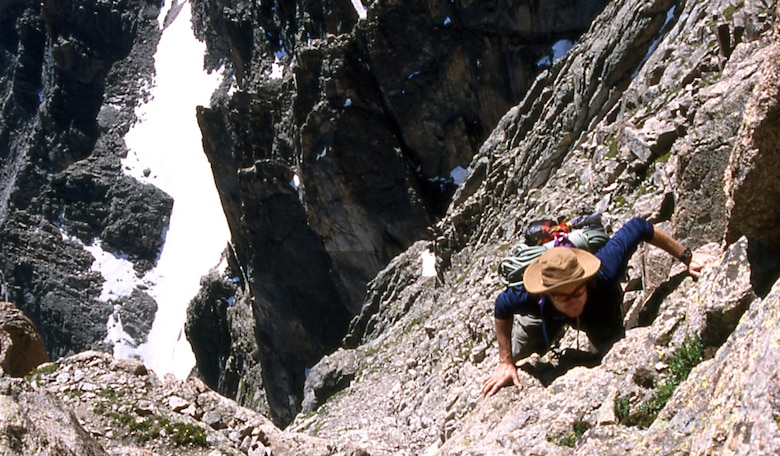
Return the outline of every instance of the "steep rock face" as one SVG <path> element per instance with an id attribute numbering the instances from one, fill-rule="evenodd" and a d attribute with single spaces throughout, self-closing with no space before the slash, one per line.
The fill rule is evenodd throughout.
<path id="1" fill-rule="evenodd" d="M 198 111 L 205 147 L 226 212 L 239 264 L 248 266 L 265 389 L 278 390 L 268 397 L 275 422 L 286 424 L 299 409 L 305 368 L 337 347 L 351 317 L 360 312 L 367 283 L 397 254 L 428 234 L 427 227 L 443 214 L 454 189 L 453 168 L 466 166 L 503 113 L 525 95 L 530 80 L 550 62 L 554 42 L 575 39 L 602 8 L 605 2 L 520 2 L 487 7 L 477 2 L 374 1 L 368 8 L 367 19 L 358 21 L 354 8 L 346 1 L 315 5 L 305 2 L 228 3 L 195 1 L 196 28 L 209 45 L 209 65 L 230 62 L 238 91 L 228 95 L 229 80 L 214 98 L 213 108 Z M 280 78 L 272 77 L 274 57 L 285 67 Z"/>
<path id="2" fill-rule="evenodd" d="M 367 60 L 392 120 L 396 124 L 404 147 L 425 180 L 448 176 L 452 168 L 467 165 L 475 152 L 506 110 L 524 96 L 536 73 L 547 64 L 540 62 L 551 58 L 551 45 L 559 40 L 575 40 L 589 26 L 592 19 L 604 6 L 605 2 L 503 2 L 487 4 L 477 1 L 453 2 L 425 2 L 383 1 L 372 3 L 365 33 Z"/>
<path id="3" fill-rule="evenodd" d="M 13 301 L 39 327 L 48 352 L 54 358 L 89 348 L 110 349 L 105 342 L 108 317 L 115 309 L 141 341 L 149 330 L 156 303 L 140 289 L 134 295 L 108 302 L 101 300 L 103 277 L 91 269 L 93 259 L 82 244 L 96 244 L 116 255 L 126 255 L 141 273 L 152 267 L 159 253 L 173 200 L 154 187 L 140 185 L 134 179 L 124 176 L 120 161 L 127 152 L 122 138 L 135 120 L 134 107 L 148 96 L 148 87 L 153 73 L 153 54 L 159 35 L 159 3 L 143 1 L 97 2 L 86 1 L 66 2 L 2 1 L 0 12 L 3 107 L 0 116 L 0 285 L 4 298 Z"/>
<path id="4" fill-rule="evenodd" d="M 27 374 L 39 365 L 49 361 L 43 342 L 37 330 L 31 321 L 18 309 L 13 304 L 6 302 L 0 302 L 0 370 L 0 376 L 5 375 L 16 377 L 21 377 Z"/>
<path id="5" fill-rule="evenodd" d="M 769 156 L 776 126 L 773 114 L 778 68 L 775 60 L 777 2 L 711 2 L 683 3 L 661 2 L 611 2 L 569 54 L 537 79 L 522 102 L 505 115 L 472 162 L 468 178 L 456 195 L 446 217 L 435 225 L 435 240 L 413 247 L 397 258 L 372 282 L 360 317 L 353 322 L 346 349 L 337 350 L 315 367 L 306 393 L 322 406 L 296 418 L 290 429 L 322 437 L 365 442 L 370 454 L 639 454 L 708 453 L 773 454 L 778 451 L 777 403 L 773 386 L 759 380 L 776 378 L 774 333 L 778 264 L 771 235 L 734 237 L 751 232 L 750 202 L 763 200 L 747 189 L 776 188 L 774 166 L 760 167 L 761 156 Z M 630 262 L 625 300 L 627 334 L 601 361 L 587 352 L 587 338 L 573 330 L 567 331 L 558 354 L 527 358 L 520 366 L 522 387 L 507 387 L 491 398 L 480 397 L 481 382 L 498 362 L 491 306 L 501 288 L 494 266 L 520 239 L 527 222 L 541 216 L 570 217 L 598 210 L 610 233 L 635 214 L 651 219 L 691 247 L 718 257 L 697 282 L 688 278 L 680 264 L 654 247 L 642 246 Z M 676 354 L 690 350 L 690 340 L 701 340 L 703 363 L 682 380 L 675 377 Z M 661 388 L 682 381 L 654 419 L 640 416 L 658 403 Z M 424 277 L 420 267 L 425 249 L 437 255 L 438 277 Z M 762 220 L 774 220 L 778 209 L 762 203 Z"/>
<path id="6" fill-rule="evenodd" d="M 303 398 L 306 412 L 293 419 L 293 432 L 281 433 L 264 418 L 214 394 L 198 380 L 161 382 L 138 363 L 87 351 L 34 374 L 31 383 L 3 378 L 1 428 L 17 452 L 42 447 L 44 432 L 54 432 L 52 451 L 102 455 L 105 450 L 186 454 L 168 433 L 139 449 L 134 429 L 116 417 L 139 423 L 158 416 L 207 430 L 211 446 L 191 453 L 368 454 L 569 454 L 707 452 L 774 453 L 778 450 L 776 383 L 777 244 L 751 220 L 776 221 L 777 209 L 754 196 L 757 188 L 770 194 L 778 178 L 771 163 L 776 95 L 777 2 L 710 1 L 685 4 L 658 0 L 651 2 L 612 2 L 565 59 L 535 68 L 556 39 L 560 16 L 580 21 L 563 5 L 537 16 L 538 1 L 520 4 L 375 2 L 360 23 L 344 1 L 291 7 L 291 2 L 201 3 L 199 31 L 213 46 L 206 63 L 214 68 L 231 54 L 239 90 L 230 92 L 230 80 L 198 116 L 234 238 L 229 274 L 193 305 L 187 333 L 197 336 L 200 374 L 242 403 L 267 413 L 279 424 L 291 420 Z M 149 76 L 148 58 L 158 35 L 155 5 L 137 2 L 64 5 L 11 1 L 0 4 L 4 101 L 1 124 L 2 182 L 2 295 L 13 297 L 41 329 L 52 356 L 100 345 L 111 306 L 97 300 L 102 278 L 90 271 L 91 259 L 75 239 L 110 238 L 113 250 L 130 252 L 140 270 L 150 267 L 170 200 L 156 191 L 133 187 L 119 176 L 122 141 Z M 497 362 L 491 308 L 500 286 L 493 266 L 517 241 L 527 221 L 545 215 L 568 217 L 598 209 L 611 233 L 633 214 L 648 217 L 693 247 L 719 258 L 696 283 L 667 255 L 645 246 L 631 259 L 625 304 L 628 333 L 601 361 L 586 352 L 587 340 L 570 330 L 559 353 L 523 362 L 521 389 L 507 388 L 491 399 L 480 398 L 479 383 Z M 674 376 L 672 359 L 694 334 L 704 343 L 704 362 L 691 372 L 653 421 L 638 416 Z M 461 160 L 471 160 L 469 175 L 444 215 L 451 187 L 446 173 Z M 283 47 L 296 62 L 281 79 L 270 79 L 272 54 Z M 304 368 L 337 345 L 350 317 L 357 312 L 344 346 L 313 367 L 305 384 Z M 152 305 L 139 289 L 123 306 L 147 319 Z M 151 215 L 149 231 L 116 223 L 129 211 Z M 408 30 L 404 10 L 432 16 L 412 19 L 420 30 Z M 435 254 L 438 274 L 429 276 L 422 264 Z M 71 104 L 79 87 L 85 90 L 87 105 Z M 549 34 L 527 36 L 527 10 L 534 28 Z M 500 68 L 515 53 L 525 65 Z M 465 45 L 472 36 L 485 45 L 481 52 Z M 115 40 L 98 53 L 101 36 Z M 450 39 L 429 46 L 421 37 Z M 424 228 L 444 214 L 428 234 Z"/>
<path id="7" fill-rule="evenodd" d="M 748 235 L 753 242 L 752 256 L 770 264 L 756 272 L 756 286 L 763 295 L 769 286 L 777 277 L 778 271 L 777 252 L 778 240 L 774 229 L 767 228 L 776 226 L 778 215 L 772 202 L 776 200 L 776 189 L 775 180 L 780 173 L 777 156 L 778 146 L 777 126 L 779 100 L 778 95 L 778 54 L 780 50 L 777 41 L 763 53 L 761 71 L 754 96 L 745 110 L 745 114 L 727 171 L 727 189 L 730 198 L 726 207 L 730 217 L 727 236 L 729 240 L 742 235 Z"/>
<path id="8" fill-rule="evenodd" d="M 780 406 L 776 399 L 779 393 L 777 379 L 780 372 L 777 367 L 777 358 L 780 353 L 775 342 L 777 331 L 777 310 L 780 303 L 780 287 L 776 284 L 765 298 L 754 300 L 727 341 L 712 358 L 696 368 L 687 382 L 682 385 L 637 446 L 636 451 L 651 453 L 663 452 L 668 448 L 687 449 L 693 454 L 735 453 L 740 454 L 772 454 L 780 447 L 780 436 L 776 419 Z M 730 264 L 724 265 L 724 274 L 714 288 L 699 296 L 706 299 L 701 303 L 712 309 L 712 301 L 729 295 L 735 288 L 734 283 L 742 282 L 743 289 L 749 283 L 744 276 L 745 252 L 742 258 L 725 258 Z M 732 295 L 736 299 L 742 296 Z"/>
<path id="9" fill-rule="evenodd" d="M 220 274 L 212 273 L 202 279 L 202 288 L 188 308 L 185 329 L 188 339 L 191 343 L 196 359 L 196 370 L 199 378 L 222 394 L 235 399 L 239 403 L 266 416 L 271 416 L 266 393 L 262 379 L 263 371 L 259 354 L 255 321 L 252 311 L 251 294 L 248 290 L 245 279 L 240 275 Z"/>

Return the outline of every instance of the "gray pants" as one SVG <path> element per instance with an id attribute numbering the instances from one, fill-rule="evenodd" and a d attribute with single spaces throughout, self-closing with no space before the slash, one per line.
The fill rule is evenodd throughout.
<path id="1" fill-rule="evenodd" d="M 567 322 L 563 320 L 549 320 L 544 321 L 539 317 L 527 314 L 516 314 L 514 318 L 512 340 L 512 350 L 513 360 L 516 362 L 529 356 L 533 353 L 543 354 L 563 336 Z M 622 321 L 622 315 L 618 310 L 607 318 L 595 322 L 591 320 L 583 320 L 581 329 L 585 332 L 594 348 L 600 353 L 606 353 L 613 343 L 625 335 L 625 330 Z M 545 329 L 547 335 L 545 339 Z"/>
<path id="2" fill-rule="evenodd" d="M 551 346 L 563 336 L 565 329 L 565 323 L 561 321 L 555 322 L 548 321 L 544 322 L 541 318 L 526 314 L 519 314 L 514 316 L 514 320 L 512 334 L 512 350 L 513 360 L 516 362 L 529 356 L 533 353 L 544 354 L 550 348 L 545 338 L 544 331 L 547 330 L 547 338 Z M 544 324 L 547 328 L 542 328 Z"/>

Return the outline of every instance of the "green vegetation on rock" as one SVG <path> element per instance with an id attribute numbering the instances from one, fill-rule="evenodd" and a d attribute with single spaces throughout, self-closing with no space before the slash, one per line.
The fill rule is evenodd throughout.
<path id="1" fill-rule="evenodd" d="M 636 411 L 631 413 L 629 396 L 621 396 L 616 398 L 614 406 L 615 414 L 620 423 L 631 426 L 637 426 L 641 428 L 647 428 L 654 422 L 659 413 L 665 406 L 672 396 L 677 387 L 686 379 L 693 368 L 703 360 L 704 345 L 699 336 L 695 334 L 686 338 L 681 346 L 676 350 L 668 361 L 669 376 L 656 384 L 650 399 L 640 405 Z"/>

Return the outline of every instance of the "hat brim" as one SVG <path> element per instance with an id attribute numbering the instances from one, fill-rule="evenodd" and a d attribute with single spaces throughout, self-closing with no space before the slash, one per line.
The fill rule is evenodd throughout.
<path id="1" fill-rule="evenodd" d="M 585 250 L 577 248 L 570 248 L 585 272 L 579 277 L 560 282 L 553 286 L 546 286 L 543 284 L 541 266 L 538 260 L 528 266 L 524 272 L 523 281 L 523 285 L 528 292 L 534 294 L 543 294 L 555 292 L 570 285 L 586 282 L 595 276 L 600 268 L 601 262 L 596 256 Z"/>

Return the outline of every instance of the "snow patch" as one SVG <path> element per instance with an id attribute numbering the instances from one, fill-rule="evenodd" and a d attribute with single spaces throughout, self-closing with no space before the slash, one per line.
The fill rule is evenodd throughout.
<path id="1" fill-rule="evenodd" d="M 227 95 L 231 97 L 239 90 L 238 84 L 236 80 L 234 75 L 230 77 L 230 84 L 227 90 Z"/>
<path id="2" fill-rule="evenodd" d="M 422 268 L 422 277 L 432 277 L 437 275 L 436 268 L 436 258 L 434 254 L 428 250 L 424 250 L 421 254 Z"/>
<path id="3" fill-rule="evenodd" d="M 655 39 L 649 48 L 646 54 L 641 61 L 632 75 L 632 79 L 636 76 L 645 63 L 656 50 L 661 41 L 666 34 L 667 30 L 667 27 L 674 17 L 674 14 L 676 9 L 676 5 L 672 5 L 670 9 L 667 12 L 666 18 L 664 23 L 660 30 L 659 36 Z"/>
<path id="4" fill-rule="evenodd" d="M 283 76 L 284 70 L 284 66 L 280 64 L 278 60 L 276 60 L 272 65 L 272 69 L 270 75 L 268 76 L 272 79 L 281 79 Z"/>
<path id="5" fill-rule="evenodd" d="M 105 341 L 113 345 L 113 356 L 120 359 L 128 359 L 137 358 L 135 351 L 136 347 L 136 343 L 128 333 L 124 331 L 119 313 L 120 306 L 116 305 L 113 313 L 109 318 L 107 325 L 107 334 Z"/>
<path id="6" fill-rule="evenodd" d="M 130 295 L 140 281 L 133 267 L 133 263 L 128 260 L 126 256 L 118 256 L 103 249 L 100 241 L 96 240 L 91 245 L 83 247 L 95 257 L 91 270 L 100 272 L 105 279 L 99 300 L 105 302 Z"/>
<path id="7" fill-rule="evenodd" d="M 576 42 L 571 40 L 560 40 L 553 44 L 549 55 L 539 59 L 536 63 L 537 66 L 550 66 L 556 61 L 562 57 L 570 50 L 575 46 Z"/>
<path id="8" fill-rule="evenodd" d="M 269 76 L 272 79 L 279 79 L 283 77 L 284 71 L 283 59 L 288 55 L 286 51 L 283 47 L 281 50 L 274 53 L 275 59 L 271 67 L 272 68 L 271 72 Z"/>
<path id="9" fill-rule="evenodd" d="M 154 185 L 170 195 L 174 201 L 166 240 L 155 268 L 146 274 L 143 283 L 148 284 L 147 293 L 157 302 L 158 310 L 146 343 L 136 348 L 131 343 L 119 344 L 125 358 L 138 357 L 161 377 L 170 372 L 179 378 L 186 378 L 195 363 L 194 355 L 183 331 L 188 303 L 199 290 L 200 278 L 218 263 L 229 238 L 229 231 L 214 183 L 210 165 L 202 149 L 202 139 L 196 116 L 197 105 L 208 106 L 210 96 L 219 84 L 219 74 L 203 72 L 204 43 L 197 41 L 190 27 L 191 11 L 188 2 L 175 19 L 164 31 L 155 55 L 156 69 L 155 86 L 151 89 L 152 101 L 138 108 L 139 122 L 127 133 L 125 140 L 130 151 L 122 163 L 126 173 L 141 182 Z M 126 283 L 113 277 L 111 260 L 98 264 L 110 288 L 104 294 L 127 292 Z M 111 329 L 121 335 L 121 322 L 117 316 L 112 316 Z"/>
<path id="10" fill-rule="evenodd" d="M 354 7 L 360 18 L 361 19 L 366 19 L 367 15 L 367 11 L 366 7 L 362 4 L 361 0 L 351 0 Z"/>
<path id="11" fill-rule="evenodd" d="M 456 166 L 451 170 L 450 175 L 455 185 L 459 186 L 463 184 L 468 174 L 468 169 L 464 169 L 464 168 L 460 166 Z"/>
<path id="12" fill-rule="evenodd" d="M 163 1 L 158 18 L 158 24 L 161 29 L 165 26 L 165 20 L 172 7 L 178 0 L 172 0 L 170 1 Z"/>
<path id="13" fill-rule="evenodd" d="M 94 259 L 90 269 L 98 272 L 105 278 L 99 301 L 106 302 L 130 295 L 134 289 L 141 280 L 133 268 L 133 264 L 125 256 L 113 254 L 104 250 L 99 239 L 94 240 L 89 246 L 85 245 L 77 238 L 69 235 L 60 227 L 60 233 L 64 239 L 78 244 L 93 255 Z M 107 321 L 107 335 L 104 341 L 113 345 L 113 355 L 118 358 L 127 359 L 135 357 L 134 350 L 136 343 L 128 333 L 124 331 L 119 314 L 120 305 L 114 305 L 114 311 Z"/>

